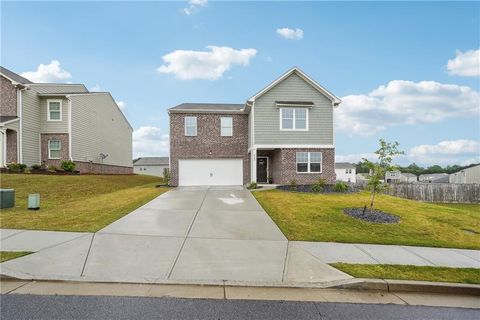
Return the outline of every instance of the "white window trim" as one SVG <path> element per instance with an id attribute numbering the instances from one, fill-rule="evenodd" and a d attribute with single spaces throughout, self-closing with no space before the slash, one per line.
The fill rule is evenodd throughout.
<path id="1" fill-rule="evenodd" d="M 51 141 L 58 141 L 59 143 L 59 149 L 54 151 L 59 151 L 61 152 L 62 145 L 61 140 L 57 139 L 50 139 L 52 140 L 48 140 L 48 159 L 57 160 L 57 159 L 61 159 L 61 157 L 52 157 L 51 154 L 51 149 L 50 145 Z"/>
<path id="2" fill-rule="evenodd" d="M 282 107 L 280 108 L 279 109 L 280 131 L 309 131 L 309 108 L 300 107 Z M 282 110 L 284 109 L 292 109 L 294 110 L 293 115 L 293 127 L 292 129 L 288 128 L 283 128 L 282 115 Z M 296 126 L 296 109 L 305 109 L 306 111 L 306 128 L 304 129 L 297 129 Z"/>
<path id="3" fill-rule="evenodd" d="M 296 173 L 299 174 L 321 174 L 323 171 L 323 152 L 317 151 L 308 152 L 306 151 L 297 151 L 295 154 L 295 160 Z M 303 152 L 307 153 L 308 157 L 307 155 L 307 172 L 299 172 L 298 169 L 297 155 L 296 157 L 297 152 Z M 310 171 L 310 166 L 311 162 L 310 159 L 310 155 L 312 152 L 316 152 L 320 153 L 320 171 L 318 172 L 314 172 Z M 300 163 L 305 163 L 303 162 L 302 162 Z M 315 162 L 313 163 L 318 163 L 316 162 Z"/>
<path id="4" fill-rule="evenodd" d="M 60 99 L 48 99 L 47 102 L 47 121 L 54 121 L 59 122 L 57 121 L 62 121 L 63 117 L 62 112 L 63 105 L 62 107 L 62 100 Z M 53 102 L 59 102 L 60 106 L 59 110 L 60 114 L 60 119 L 51 119 L 50 116 L 50 103 Z"/>
<path id="5" fill-rule="evenodd" d="M 227 116 L 225 117 L 221 117 L 220 122 L 220 135 L 224 137 L 229 137 L 233 136 L 233 117 Z M 231 133 L 230 135 L 226 135 L 222 134 L 223 125 L 222 124 L 222 120 L 224 119 L 230 119 L 231 123 L 231 127 L 224 127 L 227 128 L 231 128 Z"/>
<path id="6" fill-rule="evenodd" d="M 184 119 L 184 132 L 185 136 L 189 136 L 192 137 L 197 136 L 198 132 L 198 121 L 196 116 L 186 116 Z M 187 118 L 194 118 L 195 120 L 195 133 L 196 134 L 192 135 L 187 134 Z"/>

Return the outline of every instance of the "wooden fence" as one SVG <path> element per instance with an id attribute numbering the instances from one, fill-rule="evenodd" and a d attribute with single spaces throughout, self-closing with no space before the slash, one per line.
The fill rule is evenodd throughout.
<path id="1" fill-rule="evenodd" d="M 390 184 L 385 193 L 390 195 L 414 200 L 427 202 L 450 203 L 480 203 L 480 184 L 461 184 L 439 183 L 411 183 L 407 184 L 400 183 L 398 184 Z"/>

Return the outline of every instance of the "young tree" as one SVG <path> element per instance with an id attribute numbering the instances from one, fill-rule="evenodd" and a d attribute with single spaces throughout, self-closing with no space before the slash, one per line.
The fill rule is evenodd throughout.
<path id="1" fill-rule="evenodd" d="M 395 170 L 397 168 L 392 165 L 393 159 L 395 156 L 404 154 L 403 151 L 398 150 L 399 142 L 394 142 L 390 143 L 382 139 L 379 140 L 380 148 L 374 152 L 378 157 L 378 162 L 372 162 L 364 158 L 363 161 L 364 165 L 369 168 L 368 186 L 371 191 L 371 196 L 370 209 L 373 209 L 375 197 L 375 195 L 385 189 L 386 185 L 383 180 L 387 171 Z"/>

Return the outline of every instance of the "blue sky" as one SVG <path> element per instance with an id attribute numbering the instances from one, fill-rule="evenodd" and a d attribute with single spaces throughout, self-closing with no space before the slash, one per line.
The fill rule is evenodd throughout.
<path id="1" fill-rule="evenodd" d="M 479 127 L 480 79 L 479 74 L 480 2 L 459 3 L 323 2 L 217 2 L 202 0 L 187 2 L 38 2 L 27 5 L 20 2 L 2 2 L 1 25 L 1 64 L 18 73 L 25 72 L 38 80 L 83 83 L 90 89 L 110 92 L 121 104 L 134 129 L 134 155 L 165 155 L 168 151 L 168 117 L 166 109 L 183 102 L 224 102 L 241 103 L 293 66 L 298 66 L 345 102 L 336 110 L 336 152 L 339 160 L 356 160 L 375 151 L 379 138 L 399 141 L 407 154 L 399 163 L 416 162 L 423 165 L 479 162 Z M 183 79 L 186 74 L 195 79 Z"/>

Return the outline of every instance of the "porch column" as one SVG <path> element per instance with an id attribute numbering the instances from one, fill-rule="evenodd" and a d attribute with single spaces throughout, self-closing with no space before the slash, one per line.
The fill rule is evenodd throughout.
<path id="1" fill-rule="evenodd" d="M 257 161 L 257 149 L 253 148 L 251 150 L 251 157 L 250 161 L 251 173 L 250 177 L 251 182 L 257 182 L 257 174 L 256 170 L 257 166 L 256 159 Z"/>

